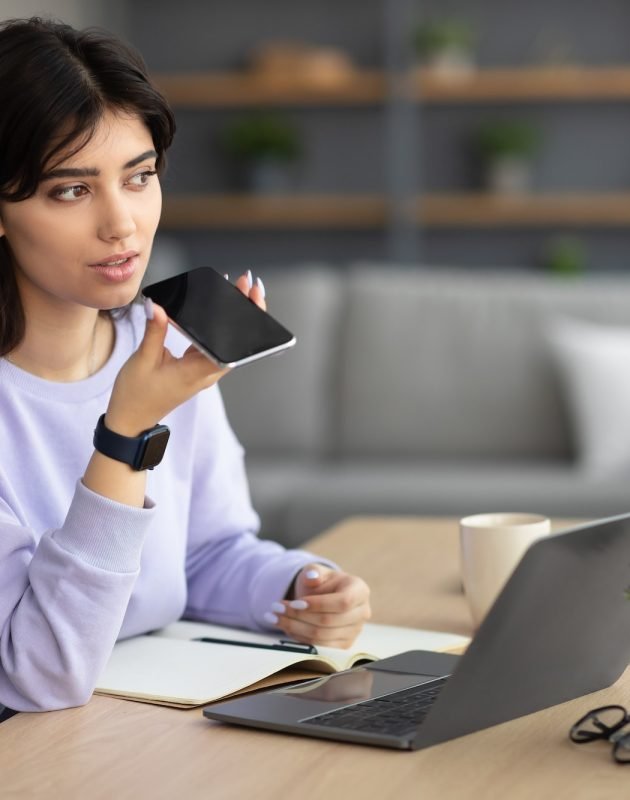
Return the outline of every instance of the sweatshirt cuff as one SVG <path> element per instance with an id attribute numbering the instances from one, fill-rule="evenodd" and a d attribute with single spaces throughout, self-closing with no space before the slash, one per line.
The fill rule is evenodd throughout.
<path id="1" fill-rule="evenodd" d="M 63 526 L 52 533 L 51 537 L 60 547 L 94 566 L 105 570 L 125 573 L 139 570 L 142 548 L 147 531 L 155 514 L 153 501 L 146 497 L 144 509 L 116 502 L 89 489 L 79 480 L 76 486 L 75 493 Z"/>
<path id="2" fill-rule="evenodd" d="M 283 554 L 283 558 L 279 558 L 269 564 L 255 582 L 251 597 L 252 616 L 257 627 L 266 630 L 274 629 L 274 626 L 265 620 L 265 614 L 271 611 L 271 604 L 282 600 L 294 579 L 302 568 L 314 562 L 338 571 L 340 566 L 329 560 L 302 550 L 290 549 Z"/>

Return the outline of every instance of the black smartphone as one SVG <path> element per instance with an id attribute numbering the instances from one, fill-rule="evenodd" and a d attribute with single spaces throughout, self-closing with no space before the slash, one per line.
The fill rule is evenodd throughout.
<path id="1" fill-rule="evenodd" d="M 296 341 L 294 335 L 242 293 L 239 289 L 210 267 L 199 267 L 142 288 L 142 294 L 162 306 L 173 325 L 185 335 L 198 349 L 219 366 L 233 368 L 282 351 L 294 345 Z"/>

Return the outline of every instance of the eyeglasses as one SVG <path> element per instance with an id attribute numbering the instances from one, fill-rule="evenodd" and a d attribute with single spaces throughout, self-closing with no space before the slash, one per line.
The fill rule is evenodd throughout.
<path id="1" fill-rule="evenodd" d="M 577 721 L 572 727 L 569 734 L 570 739 L 577 744 L 582 744 L 597 740 L 609 740 L 613 746 L 612 754 L 615 761 L 621 764 L 630 764 L 630 716 L 623 706 L 615 705 L 610 705 L 591 710 Z"/>

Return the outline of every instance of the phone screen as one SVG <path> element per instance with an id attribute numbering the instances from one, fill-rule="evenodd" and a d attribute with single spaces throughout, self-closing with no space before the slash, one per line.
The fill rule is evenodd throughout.
<path id="1" fill-rule="evenodd" d="M 261 309 L 221 275 L 210 267 L 200 267 L 144 287 L 142 292 L 164 308 L 170 320 L 203 352 L 220 365 L 234 367 L 283 350 L 295 344 L 295 337 L 285 328 L 266 312 Z"/>

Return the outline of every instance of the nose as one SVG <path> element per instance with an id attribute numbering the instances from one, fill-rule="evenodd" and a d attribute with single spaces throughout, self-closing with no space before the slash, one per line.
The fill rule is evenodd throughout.
<path id="1" fill-rule="evenodd" d="M 116 193 L 102 198 L 97 214 L 98 237 L 104 241 L 112 241 L 126 239 L 136 231 L 136 224 L 130 207 L 123 197 Z"/>

